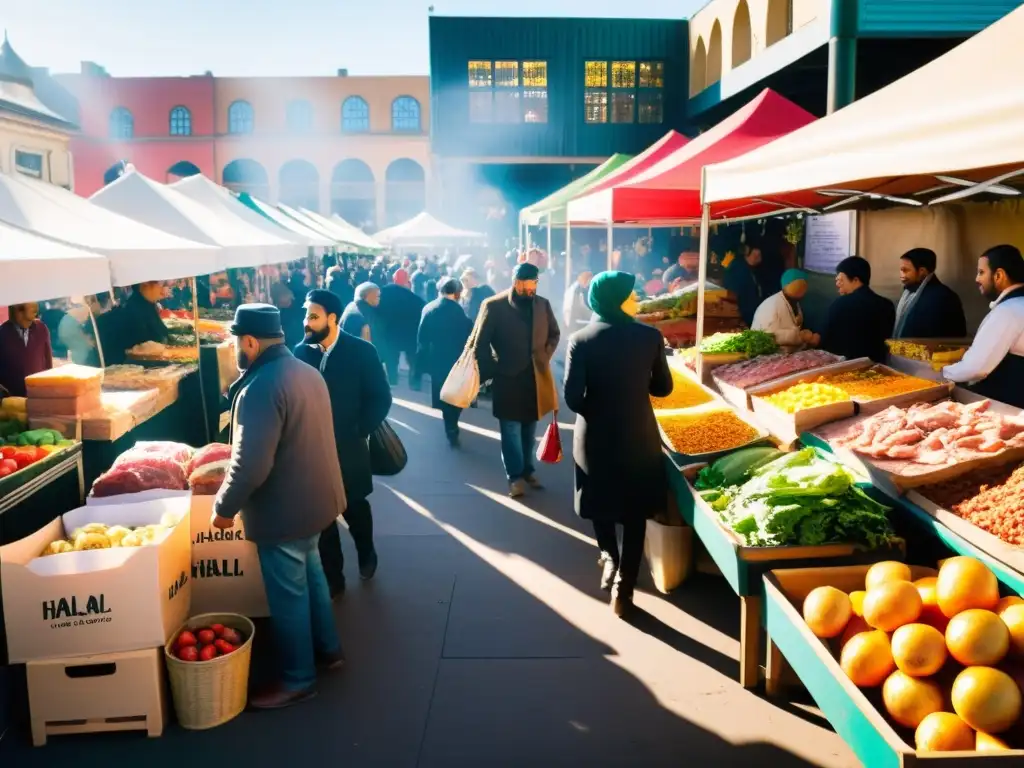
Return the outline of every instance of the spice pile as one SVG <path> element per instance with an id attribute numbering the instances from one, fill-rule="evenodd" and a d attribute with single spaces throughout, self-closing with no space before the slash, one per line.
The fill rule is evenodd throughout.
<path id="1" fill-rule="evenodd" d="M 714 372 L 714 377 L 727 384 L 744 389 L 760 385 L 769 381 L 823 366 L 840 362 L 843 358 L 821 350 L 805 350 L 791 354 L 780 353 L 763 356 L 717 368 Z"/>
<path id="2" fill-rule="evenodd" d="M 723 409 L 702 411 L 698 413 L 661 415 L 657 418 L 671 449 L 677 453 L 692 456 L 732 449 L 745 445 L 758 438 L 758 431 L 738 417 L 732 410 Z"/>
<path id="3" fill-rule="evenodd" d="M 962 477 L 922 487 L 917 491 L 937 505 L 952 512 L 965 520 L 1012 545 L 1024 547 L 1024 466 L 1018 467 L 1009 466 L 981 470 Z"/>
<path id="4" fill-rule="evenodd" d="M 850 396 L 844 390 L 828 384 L 813 382 L 797 384 L 765 397 L 765 401 L 789 414 L 813 408 L 851 400 Z"/>
<path id="5" fill-rule="evenodd" d="M 870 401 L 926 389 L 936 386 L 934 382 L 887 370 L 879 366 L 874 366 L 869 368 L 855 371 L 849 371 L 821 377 L 819 381 L 843 390 L 852 398 L 863 401 Z"/>
<path id="6" fill-rule="evenodd" d="M 831 438 L 831 442 L 870 457 L 907 460 L 922 465 L 942 466 L 992 455 L 1009 448 L 1024 446 L 1024 420 L 1020 416 L 1010 417 L 989 410 L 992 401 L 984 400 L 966 405 L 952 401 L 944 401 L 937 404 L 916 404 L 906 409 L 893 406 L 852 426 L 844 433 Z"/>
<path id="7" fill-rule="evenodd" d="M 706 390 L 683 374 L 674 369 L 670 369 L 673 382 L 673 390 L 668 396 L 660 398 L 651 397 L 652 407 L 656 410 L 682 409 L 710 402 L 713 398 Z"/>

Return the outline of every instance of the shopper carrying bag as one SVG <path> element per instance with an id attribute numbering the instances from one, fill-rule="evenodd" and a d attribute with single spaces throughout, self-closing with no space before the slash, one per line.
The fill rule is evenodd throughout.
<path id="1" fill-rule="evenodd" d="M 449 373 L 441 389 L 441 400 L 453 406 L 464 409 L 470 407 L 477 397 L 480 389 L 480 373 L 476 355 L 477 326 L 472 332 L 461 355 Z"/>
<path id="2" fill-rule="evenodd" d="M 552 421 L 548 426 L 539 444 L 536 455 L 537 460 L 544 463 L 553 464 L 559 463 L 563 457 L 563 453 L 559 429 L 557 419 L 557 410 L 553 415 Z"/>

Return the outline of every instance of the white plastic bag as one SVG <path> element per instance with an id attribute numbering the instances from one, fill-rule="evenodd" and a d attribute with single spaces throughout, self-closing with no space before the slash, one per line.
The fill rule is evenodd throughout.
<path id="1" fill-rule="evenodd" d="M 477 397 L 480 387 L 480 375 L 475 353 L 475 345 L 468 345 L 449 373 L 441 389 L 440 396 L 441 400 L 453 406 L 461 408 L 468 408 Z"/>

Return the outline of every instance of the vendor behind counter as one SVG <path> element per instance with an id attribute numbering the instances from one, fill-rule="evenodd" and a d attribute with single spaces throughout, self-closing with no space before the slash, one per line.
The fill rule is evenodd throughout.
<path id="1" fill-rule="evenodd" d="M 36 302 L 10 306 L 8 320 L 0 324 L 0 386 L 12 396 L 24 397 L 26 393 L 25 377 L 53 368 L 53 355 L 49 331 L 39 318 L 39 306 Z"/>

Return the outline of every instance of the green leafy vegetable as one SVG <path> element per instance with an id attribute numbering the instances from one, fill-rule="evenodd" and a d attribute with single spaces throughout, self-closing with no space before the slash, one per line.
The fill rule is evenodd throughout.
<path id="1" fill-rule="evenodd" d="M 872 499 L 856 486 L 856 478 L 845 467 L 821 456 L 812 447 L 786 454 L 754 470 L 751 479 L 739 486 L 714 492 L 715 497 L 702 496 L 731 528 L 750 546 L 813 545 L 832 543 L 850 543 L 876 548 L 890 542 L 894 536 L 888 517 L 889 508 Z"/>
<path id="2" fill-rule="evenodd" d="M 700 351 L 705 354 L 731 354 L 740 353 L 752 357 L 777 352 L 779 348 L 773 334 L 764 331 L 746 330 L 738 333 L 717 333 L 703 340 L 700 346 Z"/>

